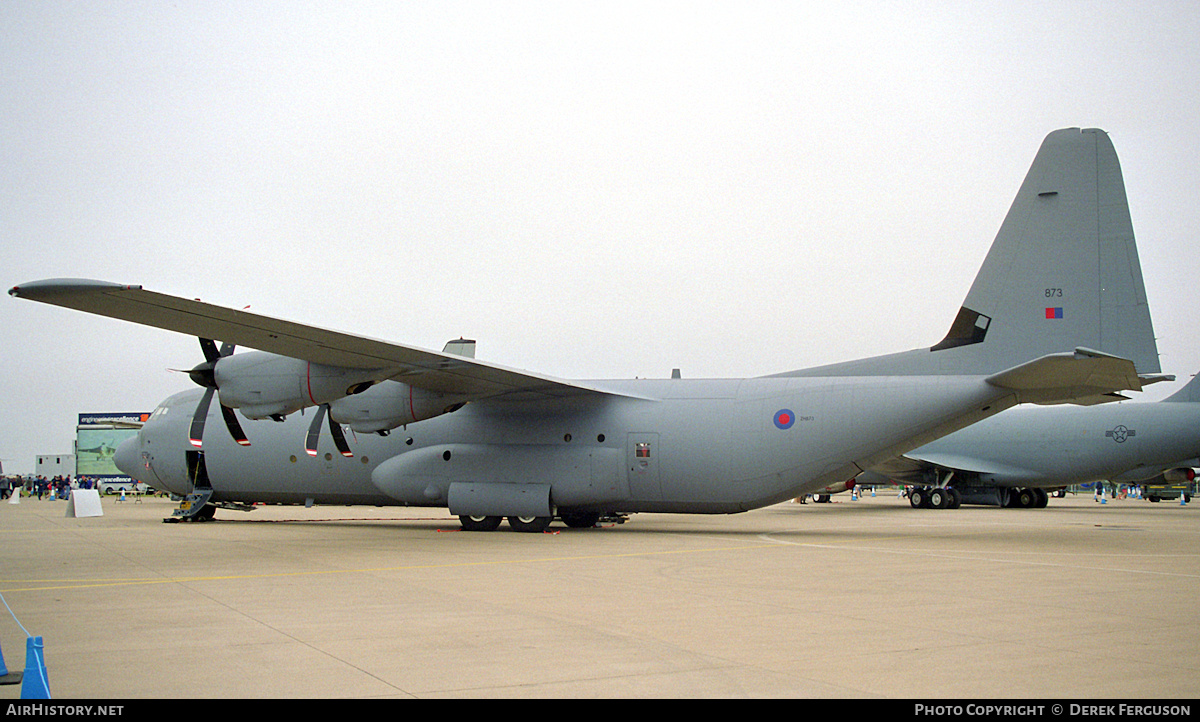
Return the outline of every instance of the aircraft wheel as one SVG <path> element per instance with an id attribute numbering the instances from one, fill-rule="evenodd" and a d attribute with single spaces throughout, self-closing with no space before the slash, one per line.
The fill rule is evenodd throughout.
<path id="1" fill-rule="evenodd" d="M 1049 496 L 1045 490 L 1038 488 L 1032 490 L 1034 494 L 1034 508 L 1047 508 Z"/>
<path id="2" fill-rule="evenodd" d="M 922 508 L 927 506 L 927 496 L 926 489 L 922 487 L 914 487 L 909 494 L 910 505 L 914 508 Z"/>
<path id="3" fill-rule="evenodd" d="M 497 529 L 502 521 L 502 517 L 498 516 L 478 516 L 460 515 L 459 517 L 462 527 L 466 531 L 493 531 Z"/>
<path id="4" fill-rule="evenodd" d="M 958 489 L 948 486 L 947 491 L 950 497 L 948 508 L 953 509 L 957 509 L 961 507 L 962 499 L 962 494 Z"/>
<path id="5" fill-rule="evenodd" d="M 1033 491 L 1029 489 L 1021 489 L 1017 491 L 1015 507 L 1016 506 L 1023 509 L 1032 508 L 1035 504 L 1035 497 Z"/>
<path id="6" fill-rule="evenodd" d="M 941 488 L 934 488 L 929 491 L 928 498 L 928 504 L 930 508 L 941 509 L 947 508 L 949 501 L 949 497 L 945 490 Z"/>
<path id="7" fill-rule="evenodd" d="M 552 521 L 552 517 L 527 517 L 509 516 L 508 520 L 510 527 L 516 531 L 535 533 L 539 533 L 545 531 Z"/>

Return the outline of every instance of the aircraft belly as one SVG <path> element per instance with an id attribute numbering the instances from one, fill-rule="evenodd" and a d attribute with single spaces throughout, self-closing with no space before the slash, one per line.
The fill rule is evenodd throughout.
<path id="1" fill-rule="evenodd" d="M 215 501 L 233 501 L 247 503 L 301 504 L 311 501 L 318 504 L 355 504 L 378 505 L 395 503 L 370 484 L 369 469 L 357 459 L 337 459 L 341 462 L 336 469 L 326 466 L 323 459 L 313 460 L 302 452 L 279 459 L 240 462 L 236 460 L 237 454 L 222 455 L 206 454 L 207 470 Z M 351 466 L 357 462 L 361 468 Z"/>
<path id="2" fill-rule="evenodd" d="M 494 493 L 500 495 L 511 492 L 510 497 L 524 505 L 526 492 L 516 488 L 552 490 L 553 505 L 567 507 L 623 500 L 629 497 L 628 487 L 619 471 L 622 455 L 621 449 L 593 446 L 558 444 L 522 444 L 444 443 L 431 445 L 400 454 L 382 463 L 372 472 L 371 481 L 377 489 L 391 498 L 406 504 L 450 506 L 453 513 L 468 491 L 478 496 L 487 496 L 484 487 L 511 487 Z"/>
<path id="3" fill-rule="evenodd" d="M 294 413 L 283 422 L 262 421 L 250 426 L 251 445 L 244 448 L 222 434 L 209 434 L 204 441 L 204 458 L 209 482 L 214 489 L 214 501 L 225 501 L 299 504 L 311 501 L 318 504 L 395 504 L 393 500 L 379 492 L 370 481 L 371 470 L 381 461 L 394 454 L 395 440 L 371 435 L 354 438 L 354 457 L 345 457 L 336 451 L 327 435 L 323 436 L 316 457 L 305 454 L 303 443 L 309 419 Z"/>

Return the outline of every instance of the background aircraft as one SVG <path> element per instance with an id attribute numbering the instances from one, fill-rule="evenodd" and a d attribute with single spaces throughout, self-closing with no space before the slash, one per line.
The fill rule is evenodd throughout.
<path id="1" fill-rule="evenodd" d="M 913 506 L 947 508 L 959 502 L 1028 508 L 1047 505 L 1047 489 L 1101 481 L 1142 484 L 1157 481 L 1190 481 L 1200 452 L 1200 375 L 1177 392 L 1157 403 L 1125 403 L 1079 408 L 1057 407 L 1013 409 L 925 445 L 864 473 L 858 480 L 859 485 L 890 483 L 914 485 L 909 498 Z"/>
<path id="2" fill-rule="evenodd" d="M 516 530 L 542 531 L 556 515 L 571 525 L 590 526 L 603 514 L 631 512 L 732 513 L 776 503 L 847 479 L 922 444 L 1023 402 L 1096 402 L 1122 390 L 1140 390 L 1144 374 L 1157 374 L 1158 361 L 1119 165 L 1105 132 L 1073 128 L 1047 135 L 947 336 L 934 347 L 759 378 L 569 381 L 488 363 L 458 353 L 438 352 L 330 331 L 118 284 L 76 280 L 39 281 L 14 287 L 9 294 L 198 336 L 205 359 L 189 375 L 202 388 L 174 395 L 156 409 L 137 436 L 117 449 L 117 465 L 140 481 L 194 497 L 188 510 L 206 516 L 215 505 L 253 502 L 394 504 L 447 507 L 469 530 L 494 530 L 505 516 Z M 247 433 L 238 415 L 251 420 L 273 419 Z M 225 430 L 205 429 L 218 412 Z M 311 421 L 294 412 L 315 407 Z M 344 424 L 356 435 L 352 445 L 343 433 Z M 234 354 L 235 345 L 261 350 Z"/>

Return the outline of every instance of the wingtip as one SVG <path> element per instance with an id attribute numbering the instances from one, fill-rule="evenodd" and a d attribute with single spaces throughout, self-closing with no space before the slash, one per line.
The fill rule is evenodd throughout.
<path id="1" fill-rule="evenodd" d="M 84 292 L 102 292 L 119 290 L 142 289 L 139 285 L 120 284 L 111 282 L 89 279 L 67 278 L 57 278 L 31 281 L 13 286 L 8 292 L 10 296 L 35 300 L 62 294 L 72 294 Z"/>

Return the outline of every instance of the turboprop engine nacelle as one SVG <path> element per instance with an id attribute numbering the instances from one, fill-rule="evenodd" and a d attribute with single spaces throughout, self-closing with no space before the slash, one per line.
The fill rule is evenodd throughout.
<path id="1" fill-rule="evenodd" d="M 354 369 L 323 365 L 260 351 L 251 351 L 219 358 L 212 368 L 212 377 L 222 405 L 238 409 L 249 419 L 277 418 L 310 406 L 316 406 L 364 391 L 391 373 L 381 369 Z"/>
<path id="2" fill-rule="evenodd" d="M 467 400 L 466 396 L 450 395 L 413 387 L 398 381 L 385 381 L 356 395 L 342 397 L 330 404 L 331 417 L 338 423 L 347 424 L 357 433 L 383 432 L 411 423 L 454 411 L 461 407 Z"/>

